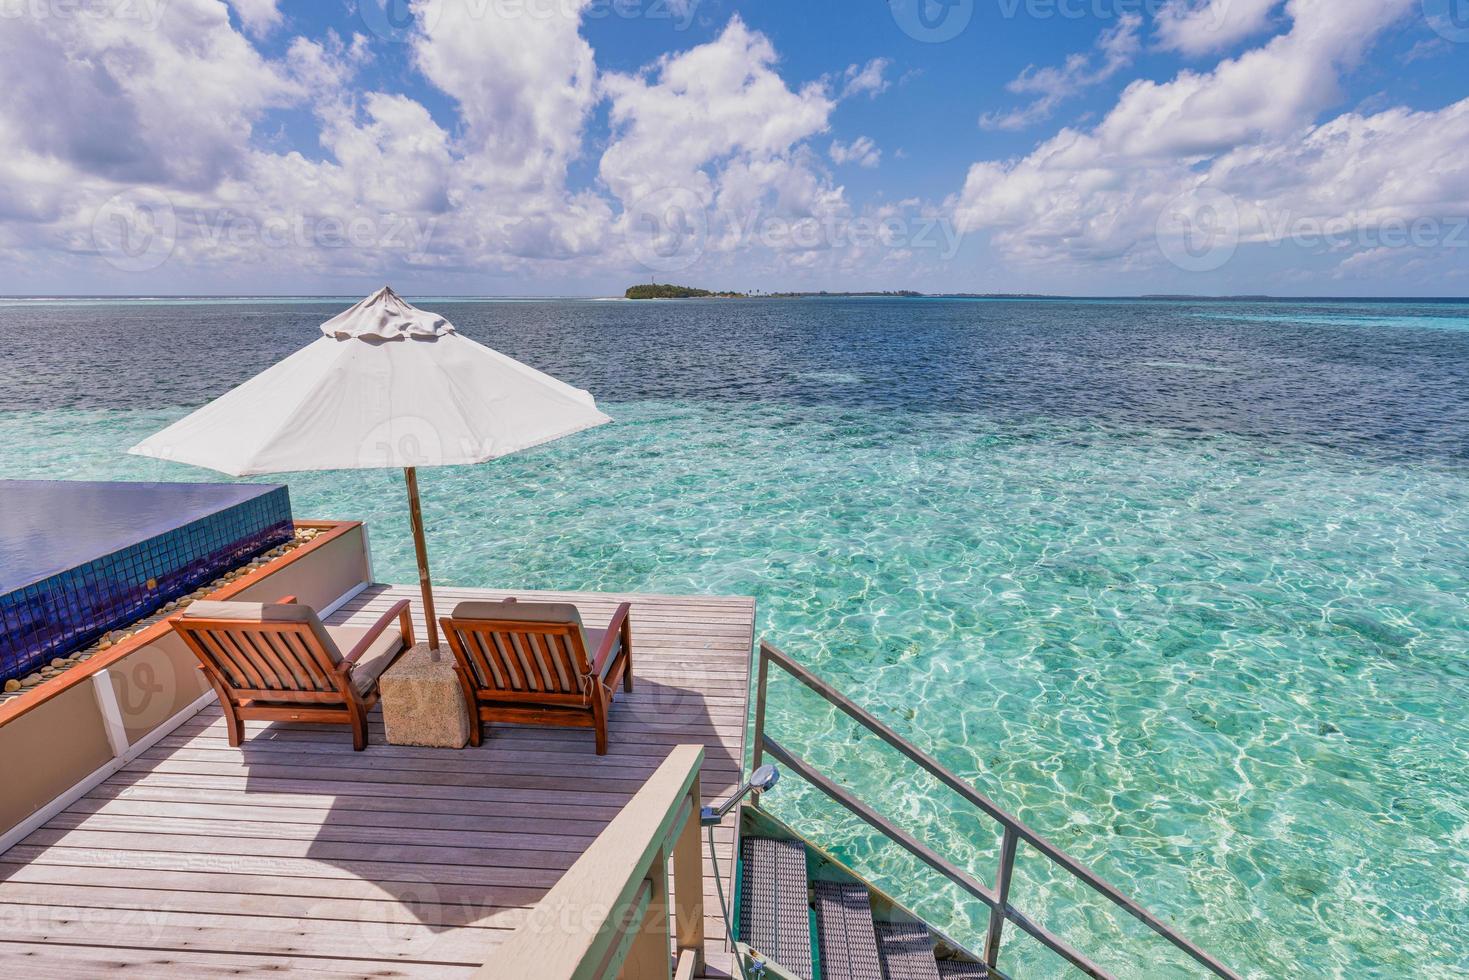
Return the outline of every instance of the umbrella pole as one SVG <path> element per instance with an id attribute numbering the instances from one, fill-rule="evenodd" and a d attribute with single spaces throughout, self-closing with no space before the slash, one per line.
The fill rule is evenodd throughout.
<path id="1" fill-rule="evenodd" d="M 426 544 L 415 467 L 405 467 L 404 472 L 407 486 L 413 535 L 417 558 L 420 584 L 430 650 L 435 651 L 439 650 L 439 637 L 432 592 Z"/>

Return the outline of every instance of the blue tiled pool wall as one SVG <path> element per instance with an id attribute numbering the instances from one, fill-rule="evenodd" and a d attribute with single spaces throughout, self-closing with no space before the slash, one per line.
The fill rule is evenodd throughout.
<path id="1" fill-rule="evenodd" d="M 0 645 L 0 680 L 26 675 L 55 657 L 67 655 L 110 631 L 144 618 L 171 600 L 180 598 L 261 552 L 292 539 L 294 533 L 287 487 L 280 486 L 233 506 L 0 597 L 0 622 L 4 622 Z"/>

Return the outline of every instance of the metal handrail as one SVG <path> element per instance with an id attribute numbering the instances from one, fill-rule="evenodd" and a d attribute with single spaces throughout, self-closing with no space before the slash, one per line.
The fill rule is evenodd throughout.
<path id="1" fill-rule="evenodd" d="M 1108 973 L 1075 948 L 1024 915 L 1008 900 L 1019 841 L 1023 841 L 1074 877 L 1134 917 L 1218 977 L 1240 980 L 1237 973 L 1166 925 L 1161 920 L 943 766 L 937 760 L 895 732 L 769 642 L 762 640 L 759 651 L 753 765 L 758 768 L 766 751 L 818 789 L 991 908 L 984 957 L 988 966 L 996 968 L 1004 924 L 1008 920 L 1091 977 L 1108 978 Z M 994 889 L 988 888 L 896 826 L 765 733 L 765 711 L 770 662 L 777 665 L 1003 827 L 1000 862 Z"/>

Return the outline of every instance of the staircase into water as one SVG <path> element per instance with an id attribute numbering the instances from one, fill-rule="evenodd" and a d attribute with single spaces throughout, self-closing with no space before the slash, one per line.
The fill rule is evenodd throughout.
<path id="1" fill-rule="evenodd" d="M 989 968 L 972 959 L 940 958 L 938 946 L 927 925 L 913 918 L 882 918 L 875 911 L 872 892 L 859 881 L 812 880 L 808 870 L 814 856 L 800 840 L 745 836 L 741 842 L 741 854 L 739 940 L 783 973 L 805 980 L 989 980 Z"/>
<path id="2" fill-rule="evenodd" d="M 1103 904 L 1138 922 L 1214 977 L 1239 980 L 1234 971 L 998 805 L 773 645 L 760 643 L 752 763 L 758 768 L 766 756 L 917 859 L 927 870 L 967 894 L 989 921 L 980 942 L 970 951 L 939 932 L 825 852 L 819 838 L 782 823 L 761 807 L 758 794 L 742 811 L 737 935 L 738 951 L 778 980 L 943 980 L 950 978 L 1005 978 L 1000 957 L 1007 933 L 1021 932 L 1084 975 L 1106 980 L 1113 975 L 1068 939 L 1021 910 L 1011 893 L 1016 860 L 1022 852 L 1048 862 L 1053 872 L 1089 889 Z M 766 701 L 773 667 L 803 685 L 967 803 L 981 826 L 986 818 L 999 833 L 999 861 L 989 882 L 950 860 L 766 731 Z"/>

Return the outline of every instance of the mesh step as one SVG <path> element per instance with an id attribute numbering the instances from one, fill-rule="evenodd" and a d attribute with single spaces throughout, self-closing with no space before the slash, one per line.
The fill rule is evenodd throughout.
<path id="1" fill-rule="evenodd" d="M 940 980 L 932 939 L 926 927 L 920 924 L 896 923 L 877 923 L 875 928 L 878 947 L 882 964 L 884 980 Z"/>
<path id="2" fill-rule="evenodd" d="M 869 894 L 864 885 L 818 881 L 814 887 L 823 980 L 884 980 L 879 959 Z"/>
<path id="3" fill-rule="evenodd" d="M 808 885 L 804 844 L 796 841 L 746 837 L 741 840 L 742 871 L 740 913 L 740 939 L 785 969 L 809 980 L 813 974 L 809 918 Z"/>
<path id="4" fill-rule="evenodd" d="M 987 966 L 983 964 L 954 960 L 938 961 L 938 972 L 942 980 L 990 980 L 991 976 Z"/>

